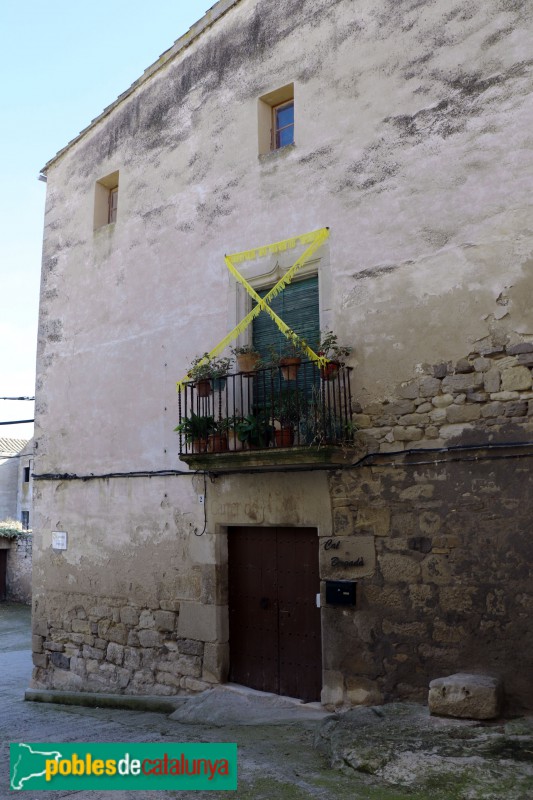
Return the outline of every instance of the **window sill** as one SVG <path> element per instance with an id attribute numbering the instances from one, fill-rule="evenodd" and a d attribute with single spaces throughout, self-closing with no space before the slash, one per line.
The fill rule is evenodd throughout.
<path id="1" fill-rule="evenodd" d="M 274 159 L 288 156 L 296 147 L 296 143 L 292 143 L 284 146 L 268 152 L 269 153 L 261 154 L 258 156 L 260 163 L 263 163 Z"/>

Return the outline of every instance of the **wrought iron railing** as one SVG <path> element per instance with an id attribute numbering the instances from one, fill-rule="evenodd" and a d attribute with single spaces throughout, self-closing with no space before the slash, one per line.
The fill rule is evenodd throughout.
<path id="1" fill-rule="evenodd" d="M 353 441 L 354 428 L 352 423 L 350 378 L 351 368 L 331 362 L 322 367 L 315 361 L 303 361 L 295 366 L 279 366 L 247 372 L 239 372 L 205 381 L 187 382 L 180 391 L 178 400 L 179 422 L 176 429 L 180 437 L 180 455 L 199 453 L 214 453 L 272 448 L 305 447 L 348 444 Z"/>

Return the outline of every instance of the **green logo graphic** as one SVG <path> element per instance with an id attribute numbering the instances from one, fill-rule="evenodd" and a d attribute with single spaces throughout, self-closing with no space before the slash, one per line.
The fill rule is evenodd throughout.
<path id="1" fill-rule="evenodd" d="M 162 743 L 83 743 L 72 744 L 52 743 L 18 743 L 10 745 L 10 788 L 15 791 L 28 790 L 171 790 L 235 790 L 237 786 L 237 744 L 231 743 L 186 744 L 166 742 Z"/>

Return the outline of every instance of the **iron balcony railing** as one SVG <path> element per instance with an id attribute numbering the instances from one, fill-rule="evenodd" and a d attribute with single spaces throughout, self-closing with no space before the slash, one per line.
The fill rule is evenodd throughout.
<path id="1" fill-rule="evenodd" d="M 180 391 L 178 400 L 179 422 L 176 429 L 180 437 L 180 455 L 199 453 L 214 453 L 272 448 L 307 447 L 331 445 L 344 445 L 353 441 L 354 428 L 352 422 L 350 377 L 352 369 L 329 361 L 323 368 L 315 361 L 303 361 L 293 366 L 279 366 L 246 372 L 239 372 L 208 380 L 185 383 Z"/>

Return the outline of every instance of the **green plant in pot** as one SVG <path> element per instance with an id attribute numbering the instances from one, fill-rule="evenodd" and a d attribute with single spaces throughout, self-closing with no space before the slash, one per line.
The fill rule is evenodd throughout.
<path id="1" fill-rule="evenodd" d="M 184 418 L 173 430 L 185 438 L 186 443 L 192 445 L 192 453 L 205 452 L 207 449 L 209 435 L 215 430 L 215 421 L 213 416 L 203 416 L 192 413 L 189 417 Z"/>
<path id="2" fill-rule="evenodd" d="M 303 340 L 298 339 L 297 335 L 293 332 L 289 330 L 289 337 L 283 342 L 282 346 L 277 348 L 273 345 L 269 345 L 269 354 L 265 362 L 265 366 L 274 367 L 280 367 L 283 379 L 287 381 L 293 381 L 297 379 L 298 369 L 303 358 L 307 356 Z M 294 338 L 290 335 L 293 334 Z"/>
<path id="3" fill-rule="evenodd" d="M 237 432 L 239 441 L 243 443 L 248 449 L 263 449 L 268 447 L 272 439 L 273 431 L 273 427 L 269 421 L 269 415 L 265 409 L 259 409 L 257 412 L 248 414 L 237 425 Z"/>
<path id="4" fill-rule="evenodd" d="M 331 329 L 321 332 L 317 348 L 317 354 L 327 359 L 327 363 L 320 368 L 320 372 L 322 380 L 327 381 L 334 380 L 337 376 L 340 368 L 344 363 L 343 359 L 349 356 L 353 348 L 338 343 L 338 337 Z"/>
<path id="5" fill-rule="evenodd" d="M 233 430 L 234 422 L 234 417 L 227 417 L 215 421 L 213 431 L 208 438 L 208 452 L 225 452 L 229 449 L 228 444 L 229 433 Z"/>
<path id="6" fill-rule="evenodd" d="M 254 345 L 245 345 L 237 346 L 231 350 L 236 359 L 238 371 L 242 373 L 246 376 L 252 376 L 257 368 L 261 360 L 260 353 L 252 346 Z"/>
<path id="7" fill-rule="evenodd" d="M 203 397 L 209 396 L 214 388 L 219 391 L 226 385 L 226 377 L 228 374 L 233 360 L 229 358 L 212 358 L 206 351 L 204 354 L 195 358 L 192 362 L 188 372 L 188 377 L 195 385 L 198 396 Z"/>
<path id="8" fill-rule="evenodd" d="M 302 398 L 293 392 L 285 391 L 275 398 L 274 404 L 272 410 L 272 417 L 274 421 L 275 435 L 275 442 L 277 447 L 291 447 L 294 443 L 295 428 L 298 424 L 300 420 L 305 414 L 305 410 L 301 404 Z"/>

